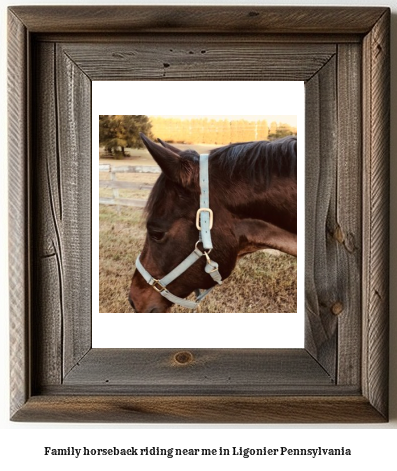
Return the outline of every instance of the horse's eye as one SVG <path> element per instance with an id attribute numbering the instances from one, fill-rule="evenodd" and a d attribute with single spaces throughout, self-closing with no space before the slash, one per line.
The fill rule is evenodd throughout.
<path id="1" fill-rule="evenodd" d="M 155 241 L 159 241 L 162 240 L 165 234 L 165 232 L 157 231 L 150 231 L 149 234 L 150 238 Z"/>

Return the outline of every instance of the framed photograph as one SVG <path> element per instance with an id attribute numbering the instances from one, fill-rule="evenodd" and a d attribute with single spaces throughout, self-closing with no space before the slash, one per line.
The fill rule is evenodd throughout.
<path id="1" fill-rule="evenodd" d="M 9 55 L 9 102 L 11 421 L 164 423 L 370 423 L 388 421 L 389 9 L 382 7 L 165 7 L 112 6 L 11 7 L 8 12 Z M 304 133 L 298 135 L 304 146 L 304 283 L 303 286 L 304 341 L 301 348 L 267 348 L 257 342 L 246 346 L 216 344 L 216 336 L 228 336 L 228 319 L 224 318 L 221 332 L 215 334 L 214 346 L 193 345 L 181 332 L 168 346 L 93 347 L 93 282 L 96 261 L 92 255 L 97 215 L 93 206 L 93 163 L 99 155 L 93 152 L 93 92 L 96 82 L 130 82 L 130 94 L 138 93 L 143 82 L 187 83 L 188 91 L 198 90 L 200 82 L 234 82 L 241 102 L 244 87 L 258 89 L 267 82 L 304 82 Z M 196 311 L 192 329 L 215 333 L 213 319 Z M 166 329 L 152 322 L 153 337 L 161 328 L 163 337 L 183 325 L 186 314 L 176 316 Z M 240 314 L 246 336 L 258 326 Z"/>

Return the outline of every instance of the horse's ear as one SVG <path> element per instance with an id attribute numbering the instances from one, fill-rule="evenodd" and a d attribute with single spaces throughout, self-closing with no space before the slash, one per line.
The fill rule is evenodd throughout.
<path id="1" fill-rule="evenodd" d="M 173 181 L 177 183 L 183 183 L 184 178 L 182 174 L 183 170 L 182 160 L 177 153 L 170 149 L 162 146 L 152 141 L 148 138 L 142 133 L 140 135 L 146 147 L 152 156 L 166 176 Z"/>
<path id="2" fill-rule="evenodd" d="M 183 151 L 175 147 L 170 144 L 165 142 L 159 138 L 158 139 L 158 140 L 163 147 L 167 148 L 177 154 L 180 155 Z"/>

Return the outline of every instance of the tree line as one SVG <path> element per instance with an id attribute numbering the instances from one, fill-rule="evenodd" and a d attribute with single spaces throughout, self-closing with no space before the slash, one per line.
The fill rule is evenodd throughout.
<path id="1" fill-rule="evenodd" d="M 272 140 L 286 136 L 296 134 L 296 129 L 285 123 L 272 122 L 269 126 L 266 120 L 249 121 L 242 119 L 231 120 L 225 119 L 219 120 L 204 118 L 185 119 L 179 118 L 174 118 L 152 117 L 151 120 L 153 134 L 168 142 L 183 143 L 190 144 L 194 143 L 226 145 L 235 142 L 243 142 L 261 140 Z"/>
<path id="2" fill-rule="evenodd" d="M 272 140 L 289 135 L 296 135 L 296 128 L 292 127 L 285 123 L 270 122 L 270 127 L 266 120 L 249 121 L 242 119 L 231 120 L 225 119 L 218 120 L 206 118 L 195 118 L 191 119 L 175 118 L 151 117 L 143 115 L 99 115 L 99 136 L 100 146 L 104 147 L 109 154 L 125 156 L 125 148 L 139 148 L 144 147 L 138 133 L 142 132 L 151 138 L 158 138 L 171 143 L 202 144 L 210 144 L 225 145 L 235 142 L 242 142 L 260 140 Z"/>

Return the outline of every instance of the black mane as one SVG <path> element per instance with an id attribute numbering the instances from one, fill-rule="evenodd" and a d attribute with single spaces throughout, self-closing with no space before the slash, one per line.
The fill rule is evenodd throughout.
<path id="1" fill-rule="evenodd" d="M 291 178 L 296 178 L 297 172 L 297 138 L 293 135 L 273 141 L 257 141 L 233 144 L 212 150 L 210 154 L 211 160 L 211 164 L 217 165 L 221 171 L 226 173 L 231 179 L 242 177 L 246 178 L 253 182 L 263 183 L 266 187 L 268 185 L 272 176 L 283 176 Z"/>

